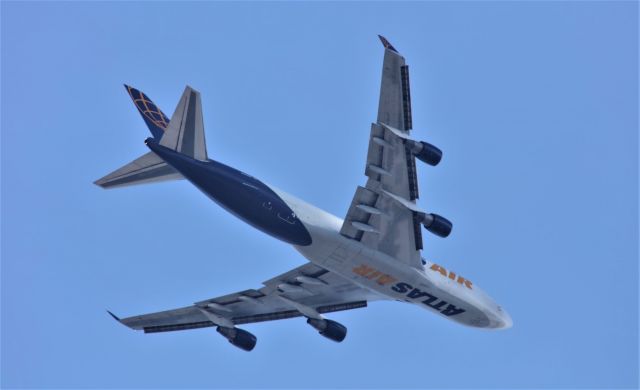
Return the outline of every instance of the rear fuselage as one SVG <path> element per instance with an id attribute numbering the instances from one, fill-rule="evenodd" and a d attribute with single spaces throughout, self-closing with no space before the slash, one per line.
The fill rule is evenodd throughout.
<path id="1" fill-rule="evenodd" d="M 255 178 L 238 170 L 213 160 L 203 161 L 196 160 L 180 153 L 159 145 L 150 139 L 147 143 L 150 148 L 220 206 L 252 226 L 283 241 L 293 245 L 303 246 L 310 245 L 312 241 L 310 234 L 291 208 L 268 186 Z"/>
<path id="2" fill-rule="evenodd" d="M 339 218 L 273 187 L 267 185 L 253 177 L 235 169 L 214 161 L 199 161 L 150 141 L 146 145 L 219 205 L 254 227 L 293 246 L 310 261 L 380 295 L 381 299 L 392 299 L 412 303 L 452 320 L 470 326 L 485 328 L 503 328 L 511 326 L 511 318 L 493 300 L 468 280 L 448 271 L 439 265 L 425 261 L 422 270 L 412 267 L 383 253 L 364 246 L 358 241 L 342 236 L 339 232 L 343 221 Z"/>

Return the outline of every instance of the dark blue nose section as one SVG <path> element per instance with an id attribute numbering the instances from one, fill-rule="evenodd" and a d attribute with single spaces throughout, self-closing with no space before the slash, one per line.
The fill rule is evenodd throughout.
<path id="1" fill-rule="evenodd" d="M 274 237 L 293 245 L 304 246 L 310 245 L 312 241 L 311 237 L 307 229 L 287 204 L 272 190 L 265 184 L 249 175 L 230 167 L 212 160 L 206 161 L 200 161 L 160 145 L 153 138 L 149 138 L 144 142 L 151 150 L 159 156 L 218 204 L 239 218 L 260 230 Z"/>

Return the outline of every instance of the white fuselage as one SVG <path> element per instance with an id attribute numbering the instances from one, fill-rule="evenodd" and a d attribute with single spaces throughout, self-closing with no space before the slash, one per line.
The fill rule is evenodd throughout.
<path id="1" fill-rule="evenodd" d="M 270 186 L 291 208 L 312 236 L 312 245 L 293 247 L 311 262 L 343 277 L 362 287 L 374 292 L 384 299 L 403 301 L 417 305 L 449 319 L 468 326 L 491 329 L 508 328 L 513 324 L 510 316 L 492 299 L 474 284 L 439 265 L 424 260 L 423 269 L 418 269 L 390 256 L 365 246 L 358 241 L 342 236 L 340 232 L 343 220 L 280 190 Z"/>

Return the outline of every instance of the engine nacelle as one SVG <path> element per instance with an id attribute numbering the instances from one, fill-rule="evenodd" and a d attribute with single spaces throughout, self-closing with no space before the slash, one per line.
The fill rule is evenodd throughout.
<path id="1" fill-rule="evenodd" d="M 434 214 L 423 214 L 421 222 L 426 229 L 430 232 L 438 236 L 443 237 L 447 237 L 451 233 L 452 229 L 452 223 L 448 220 L 440 215 Z"/>
<path id="2" fill-rule="evenodd" d="M 320 334 L 327 338 L 336 342 L 341 342 L 345 339 L 347 331 L 346 327 L 339 323 L 331 320 L 323 319 L 308 318 L 307 323 L 319 331 Z"/>
<path id="3" fill-rule="evenodd" d="M 237 347 L 246 351 L 250 351 L 256 346 L 257 339 L 254 335 L 242 329 L 225 327 L 218 326 L 216 330 L 222 335 L 233 345 Z"/>
<path id="4" fill-rule="evenodd" d="M 430 165 L 435 166 L 441 161 L 443 153 L 440 149 L 435 146 L 425 142 L 421 141 L 411 141 L 411 150 L 415 157 L 424 162 Z"/>

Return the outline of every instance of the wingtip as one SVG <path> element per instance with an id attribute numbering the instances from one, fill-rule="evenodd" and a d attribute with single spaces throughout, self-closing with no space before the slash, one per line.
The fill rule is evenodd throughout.
<path id="1" fill-rule="evenodd" d="M 398 52 L 390 42 L 383 36 L 379 34 L 377 35 L 385 48 L 393 51 L 397 53 L 399 53 Z"/>
<path id="2" fill-rule="evenodd" d="M 118 317 L 114 314 L 108 310 L 106 310 L 109 315 L 117 321 L 121 323 L 122 323 L 119 317 Z"/>

